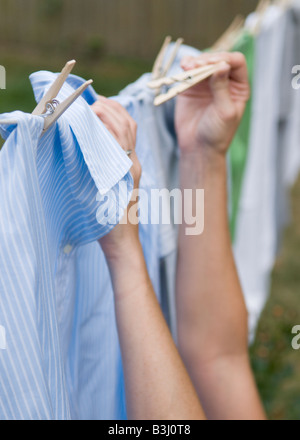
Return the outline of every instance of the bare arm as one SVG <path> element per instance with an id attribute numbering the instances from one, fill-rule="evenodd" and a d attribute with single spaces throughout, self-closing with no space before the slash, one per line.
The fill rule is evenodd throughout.
<path id="1" fill-rule="evenodd" d="M 212 59 L 227 60 L 221 72 L 178 99 L 176 116 L 177 130 L 181 148 L 181 159 L 180 168 L 182 189 L 205 189 L 205 226 L 203 235 L 193 236 L 186 236 L 186 223 L 180 227 L 179 239 L 177 282 L 178 336 L 180 350 L 207 416 L 212 419 L 264 419 L 265 415 L 257 392 L 248 357 L 247 314 L 233 257 L 228 223 L 227 194 L 226 153 L 243 113 L 249 93 L 245 60 L 241 54 L 219 54 Z M 187 70 L 210 62 L 211 55 L 206 54 L 197 59 L 185 59 L 182 66 Z"/>
<path id="2" fill-rule="evenodd" d="M 148 276 L 141 247 L 137 241 L 134 245 L 132 241 L 118 255 L 108 259 L 115 294 L 117 323 L 121 347 L 125 378 L 128 415 L 130 419 L 170 420 L 187 419 L 203 419 L 204 417 L 198 398 L 175 346 L 164 319 Z"/>
<path id="3" fill-rule="evenodd" d="M 120 224 L 109 234 L 99 241 L 105 254 L 110 271 L 114 290 L 116 316 L 124 369 L 128 415 L 130 419 L 170 420 L 187 419 L 204 419 L 204 415 L 196 393 L 173 341 L 163 316 L 148 275 L 144 257 L 138 234 L 138 227 L 130 222 L 135 202 L 134 196 L 125 215 L 126 224 Z M 96 113 L 105 123 L 107 127 L 115 136 L 124 149 L 131 149 L 135 144 L 136 129 L 135 124 L 124 109 L 116 103 L 100 98 L 99 102 L 93 107 Z M 133 162 L 132 173 L 137 191 L 141 169 L 134 151 L 131 156 Z"/>

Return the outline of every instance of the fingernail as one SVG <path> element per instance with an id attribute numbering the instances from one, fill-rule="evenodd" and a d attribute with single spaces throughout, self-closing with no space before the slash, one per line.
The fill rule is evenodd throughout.
<path id="1" fill-rule="evenodd" d="M 194 64 L 193 61 L 192 61 L 188 59 L 187 60 L 183 60 L 181 64 L 181 65 L 186 66 L 190 66 Z"/>
<path id="2" fill-rule="evenodd" d="M 230 65 L 225 61 L 221 61 L 220 64 L 220 69 L 226 69 L 226 75 L 227 75 L 230 69 Z"/>
<path id="3" fill-rule="evenodd" d="M 193 69 L 194 68 L 194 64 L 192 64 L 188 63 L 190 64 L 185 64 L 184 67 L 184 69 L 189 70 Z"/>
<path id="4" fill-rule="evenodd" d="M 222 61 L 221 59 L 220 64 L 225 66 L 227 67 L 230 67 L 230 65 L 227 61 L 223 60 Z"/>
<path id="5" fill-rule="evenodd" d="M 210 63 L 216 63 L 220 61 L 220 58 L 215 56 L 216 57 L 212 57 L 208 58 L 207 62 L 208 61 Z"/>

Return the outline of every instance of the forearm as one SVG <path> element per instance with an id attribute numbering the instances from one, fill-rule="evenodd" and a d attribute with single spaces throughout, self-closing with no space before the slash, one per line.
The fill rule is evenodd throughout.
<path id="1" fill-rule="evenodd" d="M 243 355 L 226 355 L 217 357 L 212 361 L 207 363 L 203 362 L 199 363 L 199 359 L 195 359 L 195 365 L 198 365 L 198 373 L 193 376 L 194 384 L 201 398 L 207 417 L 214 420 L 265 420 L 266 417 L 259 398 L 247 353 Z"/>
<path id="2" fill-rule="evenodd" d="M 181 189 L 190 189 L 194 192 L 198 189 L 203 189 L 205 194 L 204 211 L 204 231 L 201 235 L 193 236 L 186 235 L 186 225 L 184 221 L 179 230 L 177 289 L 179 339 L 181 343 L 181 334 L 189 332 L 205 347 L 205 359 L 212 358 L 222 349 L 224 353 L 241 351 L 243 353 L 247 348 L 247 320 L 245 307 L 234 263 L 229 232 L 227 214 L 227 194 L 226 159 L 224 155 L 200 148 L 194 153 L 189 153 L 182 155 L 180 167 Z M 188 348 L 188 344 L 185 337 L 180 346 Z"/>
<path id="3" fill-rule="evenodd" d="M 115 295 L 116 313 L 122 356 L 125 379 L 128 413 L 129 419 L 199 419 L 204 418 L 198 398 L 175 346 L 154 293 L 146 267 L 141 247 L 139 243 L 129 255 L 124 253 L 109 263 Z"/>
<path id="4" fill-rule="evenodd" d="M 211 418 L 240 418 L 239 401 L 246 395 L 239 393 L 242 387 L 238 380 L 243 376 L 242 386 L 247 384 L 249 408 L 256 408 L 252 414 L 258 418 L 263 415 L 249 365 L 248 355 L 247 314 L 233 256 L 228 224 L 226 156 L 207 148 L 199 148 L 197 152 L 183 154 L 181 160 L 181 189 L 205 189 L 205 223 L 203 235 L 189 237 L 185 235 L 186 224 L 180 226 L 177 277 L 178 340 L 179 347 L 207 415 Z M 246 411 L 242 416 L 247 417 Z M 225 364 L 229 368 L 223 368 Z"/>

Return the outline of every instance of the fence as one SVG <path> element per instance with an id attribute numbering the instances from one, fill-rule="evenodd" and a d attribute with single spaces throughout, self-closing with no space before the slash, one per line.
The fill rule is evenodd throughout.
<path id="1" fill-rule="evenodd" d="M 18 47 L 56 49 L 85 48 L 95 52 L 103 50 L 111 54 L 132 56 L 148 59 L 153 57 L 157 52 L 165 35 L 169 34 L 175 37 L 183 36 L 188 44 L 201 48 L 210 46 L 226 28 L 238 13 L 247 14 L 256 7 L 257 0 L 0 0 L 0 45 L 11 44 L 18 45 Z"/>

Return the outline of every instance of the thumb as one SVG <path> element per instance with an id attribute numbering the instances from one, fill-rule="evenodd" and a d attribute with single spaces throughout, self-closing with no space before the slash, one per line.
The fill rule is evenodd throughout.
<path id="1" fill-rule="evenodd" d="M 226 118 L 231 116 L 234 109 L 234 105 L 231 98 L 230 91 L 230 81 L 229 76 L 231 68 L 228 63 L 224 62 L 221 66 L 219 70 L 211 77 L 210 82 L 211 91 L 213 96 L 215 106 L 222 116 Z"/>

